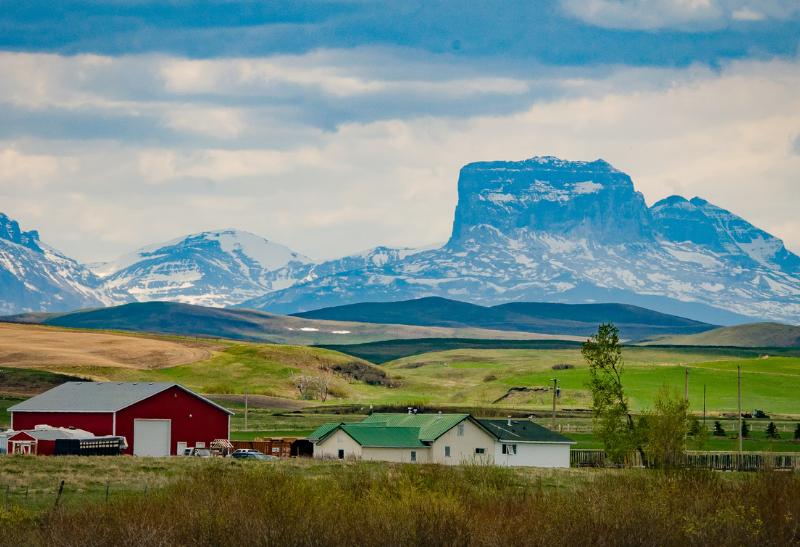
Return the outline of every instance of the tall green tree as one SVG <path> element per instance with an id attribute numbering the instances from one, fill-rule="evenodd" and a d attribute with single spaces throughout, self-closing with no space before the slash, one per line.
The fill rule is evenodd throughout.
<path id="1" fill-rule="evenodd" d="M 630 412 L 628 399 L 624 391 L 622 381 L 624 367 L 618 329 L 612 324 L 600 324 L 597 333 L 582 345 L 582 354 L 589 366 L 590 376 L 589 387 L 592 394 L 592 406 L 595 431 L 603 442 L 605 450 L 610 460 L 616 463 L 622 463 L 627 455 L 637 449 L 644 460 L 644 452 L 642 446 L 640 432 Z"/>
<path id="2" fill-rule="evenodd" d="M 683 396 L 664 385 L 655 398 L 653 409 L 644 414 L 644 421 L 647 429 L 643 432 L 646 437 L 646 451 L 651 465 L 660 468 L 672 468 L 681 464 L 686 449 L 687 439 L 687 433 L 691 425 L 692 417 L 689 413 L 689 403 Z"/>

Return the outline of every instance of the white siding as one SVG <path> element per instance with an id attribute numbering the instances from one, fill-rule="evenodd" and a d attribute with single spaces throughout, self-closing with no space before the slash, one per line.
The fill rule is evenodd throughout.
<path id="1" fill-rule="evenodd" d="M 404 463 L 430 463 L 430 448 L 386 448 L 364 447 L 362 450 L 362 459 L 366 460 Z M 416 461 L 412 462 L 411 455 L 412 451 L 416 452 Z"/>
<path id="2" fill-rule="evenodd" d="M 318 458 L 335 459 L 339 458 L 339 451 L 343 450 L 345 459 L 362 458 L 362 447 L 341 429 L 336 431 L 322 441 L 314 444 L 314 457 Z"/>
<path id="3" fill-rule="evenodd" d="M 495 439 L 468 419 L 460 423 L 463 424 L 463 435 L 459 435 L 459 426 L 453 427 L 433 443 L 431 447 L 431 462 L 449 465 L 457 465 L 465 463 L 492 463 L 494 458 L 494 451 Z M 483 455 L 475 454 L 478 448 L 485 450 Z M 446 458 L 445 453 L 448 446 L 450 447 L 450 456 Z"/>
<path id="4" fill-rule="evenodd" d="M 553 468 L 568 468 L 570 464 L 570 444 L 546 443 L 504 443 L 508 444 L 516 444 L 517 454 L 502 454 L 502 443 L 496 442 L 494 453 L 494 460 L 496 465 L 505 466 L 523 466 Z"/>

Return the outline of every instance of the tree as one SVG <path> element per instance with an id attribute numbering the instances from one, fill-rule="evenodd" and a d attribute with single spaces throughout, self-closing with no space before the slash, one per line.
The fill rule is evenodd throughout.
<path id="1" fill-rule="evenodd" d="M 721 437 L 725 437 L 726 433 L 720 421 L 716 421 L 714 422 L 714 426 L 713 435 L 716 436 Z"/>
<path id="2" fill-rule="evenodd" d="M 686 449 L 686 435 L 691 423 L 691 417 L 689 413 L 689 403 L 679 393 L 672 391 L 665 385 L 659 392 L 654 402 L 654 409 L 644 414 L 647 426 L 645 434 L 647 453 L 650 462 L 654 467 L 663 468 L 670 468 L 678 466 L 681 462 Z"/>
<path id="3" fill-rule="evenodd" d="M 589 387 L 592 393 L 592 406 L 595 430 L 603 442 L 607 455 L 612 462 L 621 463 L 631 451 L 638 450 L 644 462 L 645 458 L 639 431 L 630 413 L 628 400 L 622 385 L 622 376 L 624 368 L 618 330 L 613 324 L 600 324 L 597 333 L 582 345 L 582 355 L 589 365 L 590 376 Z"/>
<path id="4" fill-rule="evenodd" d="M 741 433 L 742 437 L 744 438 L 748 438 L 749 436 L 750 431 L 750 427 L 746 420 L 742 420 Z"/>
<path id="5" fill-rule="evenodd" d="M 766 430 L 766 434 L 767 438 L 774 439 L 776 439 L 780 438 L 780 435 L 776 426 L 775 426 L 774 422 L 770 422 L 767 427 Z"/>
<path id="6" fill-rule="evenodd" d="M 794 434 L 794 440 L 799 441 L 800 441 L 800 424 L 799 422 L 796 426 L 796 428 Z"/>

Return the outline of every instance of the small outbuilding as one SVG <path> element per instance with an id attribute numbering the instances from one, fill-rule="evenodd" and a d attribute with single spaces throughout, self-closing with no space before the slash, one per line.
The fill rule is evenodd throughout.
<path id="1" fill-rule="evenodd" d="M 68 382 L 9 408 L 12 430 L 35 430 L 37 425 L 46 424 L 53 427 L 81 429 L 90 432 L 95 436 L 120 436 L 126 438 L 127 446 L 124 453 L 143 456 L 167 456 L 183 453 L 184 448 L 209 446 L 213 440 L 229 438 L 231 412 L 210 400 L 176 383 L 143 382 L 137 383 L 105 382 Z"/>

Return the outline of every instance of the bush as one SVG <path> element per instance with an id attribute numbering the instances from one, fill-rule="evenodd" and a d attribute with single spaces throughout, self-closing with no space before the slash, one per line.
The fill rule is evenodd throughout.
<path id="1" fill-rule="evenodd" d="M 767 438 L 773 439 L 777 439 L 780 438 L 780 435 L 774 423 L 775 422 L 770 422 L 767 427 L 766 430 L 766 434 Z"/>
<path id="2" fill-rule="evenodd" d="M 725 437 L 726 433 L 720 421 L 716 421 L 714 422 L 714 426 L 713 435 L 716 436 L 721 437 Z"/>
<path id="3" fill-rule="evenodd" d="M 576 367 L 574 365 L 570 364 L 565 364 L 561 363 L 563 364 L 556 364 L 552 366 L 552 370 L 568 370 L 573 369 Z"/>
<path id="4" fill-rule="evenodd" d="M 489 382 L 494 381 L 498 379 L 496 375 L 492 374 L 488 374 L 483 378 L 483 382 Z"/>
<path id="5" fill-rule="evenodd" d="M 751 429 L 749 425 L 746 420 L 742 420 L 741 433 L 741 434 L 743 438 L 748 438 L 750 433 Z"/>
<path id="6" fill-rule="evenodd" d="M 800 441 L 800 424 L 799 422 L 796 426 L 794 434 L 794 440 L 799 441 Z"/>

